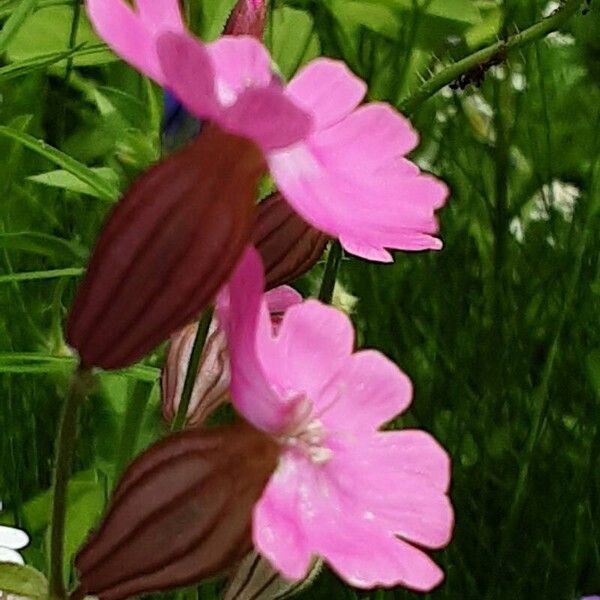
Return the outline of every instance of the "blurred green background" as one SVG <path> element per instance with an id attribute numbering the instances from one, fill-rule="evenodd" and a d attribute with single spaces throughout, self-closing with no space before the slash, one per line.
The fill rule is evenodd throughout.
<path id="1" fill-rule="evenodd" d="M 413 159 L 449 183 L 453 196 L 440 214 L 444 250 L 429 254 L 397 254 L 394 265 L 382 266 L 347 258 L 342 265 L 336 299 L 351 307 L 361 345 L 381 349 L 411 376 L 415 387 L 414 406 L 400 424 L 427 428 L 443 443 L 453 458 L 452 497 L 457 516 L 453 542 L 435 557 L 447 573 L 446 583 L 427 598 L 569 599 L 600 590 L 600 235 L 600 4 L 591 3 L 588 11 L 580 10 L 561 32 L 511 54 L 505 62 L 487 72 L 482 86 L 458 90 L 445 88 L 411 115 L 422 141 Z M 103 217 L 128 183 L 160 155 L 161 91 L 112 56 L 94 36 L 79 7 L 70 0 L 0 0 L 0 343 L 0 496 L 5 508 L 0 521 L 22 525 L 33 538 L 25 560 L 43 571 L 52 455 L 58 415 L 73 362 L 62 340 L 61 324 Z M 273 0 L 265 38 L 285 78 L 318 54 L 341 58 L 369 84 L 369 97 L 399 104 L 429 76 L 474 50 L 525 29 L 560 5 L 544 0 Z M 102 512 L 113 478 L 113 465 L 126 403 L 136 381 L 152 396 L 139 443 L 139 450 L 165 433 L 158 409 L 157 383 L 162 357 L 160 350 L 142 365 L 123 373 L 100 375 L 101 386 L 83 412 L 74 479 L 71 483 L 67 551 L 72 554 Z M 233 1 L 191 0 L 186 7 L 193 29 L 208 40 L 219 34 Z M 304 598 L 414 598 L 405 590 L 353 592 L 325 571 Z M 319 283 L 322 264 L 297 284 L 303 292 L 314 293 Z M 201 588 L 200 597 L 214 598 L 219 583 Z"/>

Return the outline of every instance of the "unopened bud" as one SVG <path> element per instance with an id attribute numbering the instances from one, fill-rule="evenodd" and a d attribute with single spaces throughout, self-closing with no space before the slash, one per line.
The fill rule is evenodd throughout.
<path id="1" fill-rule="evenodd" d="M 226 337 L 217 320 L 213 317 L 199 363 L 196 378 L 190 399 L 186 422 L 188 427 L 194 427 L 202 424 L 210 414 L 228 398 L 228 390 L 231 379 L 229 356 Z M 172 336 L 162 377 L 162 409 L 165 420 L 169 423 L 175 418 L 182 396 L 187 371 L 198 326 L 198 322 L 187 326 Z M 271 317 L 274 332 L 276 333 L 286 310 L 291 306 L 302 301 L 301 295 L 292 288 L 285 285 L 265 293 L 265 298 Z"/>
<path id="2" fill-rule="evenodd" d="M 316 229 L 304 221 L 283 198 L 280 193 L 274 193 L 258 205 L 258 212 L 251 236 L 254 244 L 261 255 L 265 268 L 266 288 L 270 289 L 282 284 L 291 282 L 311 269 L 321 257 L 329 239 L 327 235 Z"/>
<path id="3" fill-rule="evenodd" d="M 230 427 L 187 431 L 174 434 L 152 447 L 137 458 L 126 471 L 111 499 L 107 513 L 97 531 L 93 532 L 75 559 L 80 585 L 71 598 L 82 598 L 86 595 L 98 596 L 102 600 L 116 600 L 198 583 L 207 578 L 219 575 L 236 564 L 251 549 L 251 513 L 276 465 L 278 448 L 271 438 L 245 424 L 240 423 Z"/>
<path id="4" fill-rule="evenodd" d="M 267 6 L 266 0 L 238 0 L 226 24 L 224 34 L 227 35 L 249 35 L 261 39 L 264 31 L 266 18 Z"/>
<path id="5" fill-rule="evenodd" d="M 180 328 L 194 319 L 213 298 L 234 268 L 248 240 L 253 222 L 256 187 L 265 166 L 261 151 L 250 141 L 224 132 L 212 125 L 189 144 L 153 167 L 138 179 L 114 208 L 101 232 L 84 278 L 80 286 L 66 325 L 66 340 L 79 354 L 83 366 L 116 369 L 131 365 Z"/>

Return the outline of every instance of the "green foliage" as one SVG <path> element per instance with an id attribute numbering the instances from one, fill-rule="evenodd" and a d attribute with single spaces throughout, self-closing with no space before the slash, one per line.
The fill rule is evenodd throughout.
<path id="1" fill-rule="evenodd" d="M 0 564 L 0 589 L 7 593 L 13 594 L 20 597 L 30 598 L 34 600 L 44 600 L 47 596 L 47 582 L 45 578 L 42 574 L 31 567 L 14 564 L 5 564 Z"/>
<path id="2" fill-rule="evenodd" d="M 417 108 L 412 120 L 422 139 L 413 159 L 448 183 L 453 194 L 440 215 L 444 249 L 438 253 L 397 255 L 394 265 L 381 266 L 346 257 L 339 273 L 347 291 L 358 298 L 353 314 L 361 345 L 378 348 L 399 363 L 414 381 L 415 397 L 411 411 L 398 425 L 424 427 L 435 435 L 453 456 L 452 497 L 456 512 L 455 536 L 447 549 L 435 555 L 447 574 L 445 585 L 425 597 L 437 599 L 573 598 L 600 590 L 600 324 L 600 210 L 600 70 L 600 8 L 593 3 L 589 15 L 576 14 L 562 33 L 515 52 L 486 75 L 482 87 L 443 91 Z M 93 34 L 84 16 L 74 30 L 72 2 L 0 0 L 0 51 L 4 59 L 0 68 L 0 339 L 0 497 L 6 509 L 0 519 L 26 527 L 33 540 L 24 557 L 34 568 L 45 569 L 51 459 L 59 410 L 75 360 L 63 343 L 61 326 L 78 279 L 104 217 L 121 190 L 159 155 L 161 91 L 117 60 Z M 369 97 L 399 104 L 431 74 L 483 45 L 522 30 L 541 18 L 543 0 L 273 0 L 265 39 L 286 79 L 317 54 L 340 58 L 369 83 Z M 163 358 L 160 349 L 141 364 L 119 374 L 102 375 L 96 391 L 84 406 L 70 495 L 67 551 L 70 556 L 102 511 L 112 486 L 123 421 L 137 381 L 149 397 L 137 451 L 164 435 L 155 386 Z M 362 593 L 348 590 L 326 568 L 303 598 L 403 599 L 417 596 L 402 589 Z M 233 4 L 232 0 L 187 1 L 193 28 L 207 39 L 217 36 Z M 323 270 L 321 264 L 297 286 L 313 295 Z M 202 590 L 203 598 L 214 598 L 214 584 Z"/>

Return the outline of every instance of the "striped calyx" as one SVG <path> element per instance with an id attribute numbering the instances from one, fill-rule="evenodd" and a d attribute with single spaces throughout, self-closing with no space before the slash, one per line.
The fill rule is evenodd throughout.
<path id="1" fill-rule="evenodd" d="M 78 351 L 83 367 L 123 368 L 137 361 L 173 333 L 196 318 L 212 300 L 235 266 L 249 238 L 253 222 L 256 187 L 265 167 L 262 152 L 252 142 L 209 125 L 203 133 L 187 145 L 150 169 L 137 180 L 114 208 L 101 232 L 84 278 L 70 312 L 66 328 L 66 341 Z"/>
<path id="2" fill-rule="evenodd" d="M 323 562 L 317 558 L 313 559 L 307 577 L 299 581 L 291 581 L 286 579 L 272 567 L 268 560 L 253 550 L 242 560 L 228 580 L 228 584 L 223 595 L 223 600 L 281 600 L 289 598 L 299 593 L 310 586 L 321 570 Z"/>
<path id="3" fill-rule="evenodd" d="M 113 495 L 107 513 L 97 531 L 93 532 L 75 559 L 80 585 L 72 597 L 81 598 L 86 595 L 98 596 L 102 600 L 116 600 L 193 584 L 226 571 L 239 561 L 251 549 L 251 513 L 276 465 L 278 448 L 266 435 L 242 423 L 228 427 L 187 431 L 174 434 L 152 447 L 135 460 L 125 473 Z"/>
<path id="4" fill-rule="evenodd" d="M 238 0 L 225 26 L 224 35 L 249 35 L 261 39 L 264 33 L 267 10 L 267 0 Z"/>
<path id="5" fill-rule="evenodd" d="M 267 290 L 292 281 L 310 270 L 320 258 L 329 239 L 328 236 L 307 223 L 299 216 L 285 200 L 280 193 L 276 192 L 259 204 L 255 223 L 252 231 L 251 238 L 262 258 L 264 264 Z"/>
<path id="6" fill-rule="evenodd" d="M 229 357 L 225 333 L 218 325 L 217 321 L 213 319 L 202 352 L 186 418 L 186 425 L 192 427 L 201 425 L 218 406 L 226 400 L 231 379 Z M 175 418 L 182 396 L 186 374 L 198 328 L 197 321 L 185 327 L 173 335 L 167 353 L 166 363 L 161 375 L 161 404 L 164 418 L 169 423 Z"/>

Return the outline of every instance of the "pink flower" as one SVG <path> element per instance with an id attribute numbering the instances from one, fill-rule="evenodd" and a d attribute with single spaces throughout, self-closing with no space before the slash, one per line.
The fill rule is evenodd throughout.
<path id="1" fill-rule="evenodd" d="M 366 85 L 351 73 L 343 63 L 328 59 L 317 59 L 302 69 L 285 87 L 274 74 L 267 51 L 257 40 L 243 36 L 222 38 L 211 44 L 203 44 L 184 30 L 176 0 L 137 0 L 135 12 L 121 0 L 88 0 L 89 15 L 98 33 L 120 56 L 175 94 L 191 113 L 202 119 L 211 120 L 224 130 L 251 139 L 262 149 L 276 183 L 286 199 L 305 220 L 328 235 L 339 238 L 346 250 L 361 257 L 386 262 L 393 260 L 386 248 L 410 250 L 439 249 L 442 243 L 433 235 L 438 231 L 434 211 L 444 203 L 448 192 L 445 185 L 429 175 L 422 174 L 415 165 L 403 157 L 417 145 L 418 137 L 407 120 L 385 103 L 372 103 L 357 107 L 366 94 Z"/>
<path id="2" fill-rule="evenodd" d="M 440 548 L 449 542 L 453 524 L 453 513 L 447 494 L 450 472 L 449 457 L 429 434 L 418 430 L 380 432 L 379 428 L 409 406 L 411 398 L 411 383 L 395 364 L 376 351 L 353 352 L 353 328 L 345 314 L 311 299 L 288 309 L 276 335 L 272 332 L 266 304 L 261 295 L 263 282 L 262 267 L 254 249 L 249 249 L 219 299 L 220 318 L 228 337 L 232 376 L 230 391 L 234 405 L 254 426 L 271 435 L 280 445 L 279 463 L 253 513 L 253 539 L 256 548 L 286 577 L 297 581 L 307 574 L 313 556 L 320 556 L 348 583 L 363 588 L 400 585 L 419 590 L 429 590 L 441 582 L 444 573 L 420 548 Z"/>
<path id="3" fill-rule="evenodd" d="M 226 337 L 215 315 L 211 323 L 203 350 L 190 400 L 187 416 L 187 426 L 200 426 L 212 412 L 227 400 L 229 387 L 231 379 L 228 349 Z M 179 406 L 193 346 L 199 323 L 195 322 L 185 327 L 172 336 L 161 380 L 162 402 L 162 411 L 165 419 L 168 423 L 174 418 Z M 299 303 L 303 300 L 299 293 L 289 286 L 281 286 L 265 293 L 264 297 L 270 314 L 273 331 L 277 331 L 285 312 L 291 306 Z"/>

